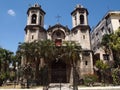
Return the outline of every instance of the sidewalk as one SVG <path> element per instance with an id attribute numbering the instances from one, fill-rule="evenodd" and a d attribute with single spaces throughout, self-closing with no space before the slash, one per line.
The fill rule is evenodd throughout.
<path id="1" fill-rule="evenodd" d="M 120 90 L 120 86 L 110 86 L 102 87 L 98 86 L 100 87 L 79 87 L 78 90 Z"/>

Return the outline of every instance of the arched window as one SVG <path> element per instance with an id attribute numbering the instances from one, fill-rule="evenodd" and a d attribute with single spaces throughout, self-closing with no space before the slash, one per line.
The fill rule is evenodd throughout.
<path id="1" fill-rule="evenodd" d="M 36 14 L 33 14 L 31 20 L 32 18 L 31 22 L 32 24 L 36 24 L 37 16 Z"/>
<path id="2" fill-rule="evenodd" d="M 84 24 L 84 16 L 82 15 L 80 15 L 80 24 Z"/>
<path id="3" fill-rule="evenodd" d="M 75 15 L 74 19 L 75 21 L 75 25 L 77 25 L 77 17 Z"/>
<path id="4" fill-rule="evenodd" d="M 40 16 L 40 25 L 42 25 L 42 16 Z"/>

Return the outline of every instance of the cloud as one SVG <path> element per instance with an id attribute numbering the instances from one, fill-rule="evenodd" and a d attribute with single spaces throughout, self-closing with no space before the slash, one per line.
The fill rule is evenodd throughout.
<path id="1" fill-rule="evenodd" d="M 11 16 L 15 16 L 16 14 L 14 10 L 10 9 L 6 12 Z"/>

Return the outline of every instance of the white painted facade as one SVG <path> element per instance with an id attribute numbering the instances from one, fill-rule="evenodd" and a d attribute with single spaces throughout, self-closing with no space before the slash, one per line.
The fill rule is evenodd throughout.
<path id="1" fill-rule="evenodd" d="M 103 49 L 100 45 L 100 44 L 102 40 L 103 35 L 108 34 L 114 33 L 120 26 L 120 11 L 109 11 L 102 19 L 92 31 L 91 34 L 91 43 L 92 49 L 94 52 L 94 54 L 99 54 L 101 60 L 104 60 L 104 57 L 105 53 Z M 111 53 L 109 56 L 109 59 L 110 61 L 113 60 L 113 57 Z"/>

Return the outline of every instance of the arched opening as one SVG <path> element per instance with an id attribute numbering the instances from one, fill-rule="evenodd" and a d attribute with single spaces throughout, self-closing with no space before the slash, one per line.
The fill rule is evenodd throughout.
<path id="1" fill-rule="evenodd" d="M 66 69 L 66 65 L 63 61 L 59 60 L 54 60 L 51 65 L 51 83 L 66 83 L 67 82 Z"/>
<path id="2" fill-rule="evenodd" d="M 34 24 L 36 24 L 37 16 L 36 14 L 33 14 L 31 19 L 31 23 Z"/>
<path id="3" fill-rule="evenodd" d="M 52 40 L 55 41 L 57 39 L 65 39 L 65 33 L 61 30 L 57 30 L 53 32 L 51 36 L 52 36 Z"/>
<path id="4" fill-rule="evenodd" d="M 75 15 L 74 19 L 75 21 L 75 25 L 77 25 L 77 17 Z"/>
<path id="5" fill-rule="evenodd" d="M 84 16 L 82 15 L 80 15 L 80 24 L 84 24 Z"/>
<path id="6" fill-rule="evenodd" d="M 40 16 L 40 25 L 42 25 L 42 16 Z"/>

